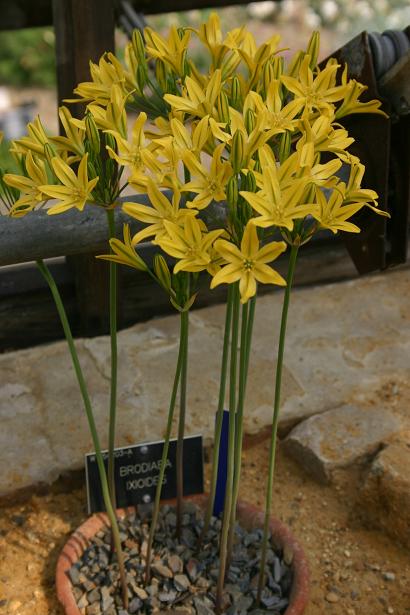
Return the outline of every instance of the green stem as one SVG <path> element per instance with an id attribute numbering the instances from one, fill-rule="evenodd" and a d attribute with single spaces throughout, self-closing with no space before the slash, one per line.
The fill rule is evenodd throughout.
<path id="1" fill-rule="evenodd" d="M 124 565 L 123 555 L 118 525 L 114 509 L 111 502 L 106 471 L 101 451 L 101 448 L 90 400 L 84 377 L 65 310 L 60 294 L 50 271 L 42 260 L 37 260 L 36 263 L 41 273 L 49 285 L 61 322 L 68 345 L 83 401 L 95 452 L 101 484 L 103 498 L 107 513 L 111 524 L 118 562 L 119 567 L 122 590 L 124 608 L 128 610 L 128 595 Z"/>
<path id="2" fill-rule="evenodd" d="M 114 453 L 115 441 L 116 419 L 118 358 L 117 343 L 117 264 L 110 260 L 109 265 L 110 288 L 109 293 L 110 329 L 111 361 L 110 395 L 109 418 L 108 447 L 108 481 L 112 505 L 115 510 L 116 508 L 115 477 L 115 462 Z M 115 221 L 113 209 L 107 209 L 107 216 L 109 231 L 109 239 L 115 238 Z"/>
<path id="3" fill-rule="evenodd" d="M 180 408 L 178 428 L 177 446 L 176 455 L 176 481 L 177 491 L 176 514 L 177 518 L 176 525 L 176 533 L 179 540 L 181 536 L 183 501 L 183 472 L 184 468 L 183 459 L 183 452 L 185 425 L 186 409 L 187 374 L 188 358 L 189 319 L 189 311 L 185 311 L 181 313 L 181 330 L 186 331 L 183 353 L 183 358 L 181 372 L 180 395 Z"/>
<path id="4" fill-rule="evenodd" d="M 222 602 L 227 560 L 227 548 L 230 516 L 230 512 L 232 504 L 232 494 L 234 470 L 236 401 L 236 384 L 237 378 L 236 374 L 237 360 L 238 331 L 239 311 L 239 292 L 238 283 L 235 283 L 233 290 L 232 334 L 231 346 L 230 369 L 229 419 L 228 448 L 228 462 L 226 488 L 223 519 L 220 538 L 220 560 L 219 573 L 217 582 L 216 601 L 215 609 L 218 614 L 222 612 Z"/>
<path id="5" fill-rule="evenodd" d="M 157 524 L 159 512 L 161 494 L 169 448 L 176 399 L 183 363 L 186 344 L 186 339 L 188 334 L 187 323 L 181 319 L 181 323 L 179 347 L 177 363 L 173 386 L 169 406 L 167 424 L 162 455 L 160 470 L 154 503 L 150 531 L 148 541 L 146 560 L 146 571 L 145 576 L 146 584 L 148 584 L 150 579 L 150 570 L 151 556 L 154 536 Z"/>
<path id="6" fill-rule="evenodd" d="M 218 404 L 215 426 L 213 455 L 212 464 L 212 472 L 211 476 L 210 493 L 204 519 L 204 525 L 199 540 L 199 544 L 201 544 L 208 531 L 214 507 L 218 473 L 221 434 L 222 430 L 226 385 L 227 368 L 229 352 L 229 345 L 232 316 L 233 300 L 232 285 L 229 284 L 226 310 L 222 360 L 220 376 L 220 382 Z"/>
<path id="7" fill-rule="evenodd" d="M 272 424 L 269 458 L 268 480 L 267 487 L 264 519 L 264 523 L 262 545 L 258 585 L 257 602 L 259 603 L 265 582 L 265 573 L 266 559 L 269 535 L 270 517 L 273 492 L 273 481 L 274 477 L 276 453 L 277 431 L 280 405 L 282 373 L 288 310 L 299 245 L 292 245 L 290 255 L 287 278 L 287 285 L 285 289 L 282 311 L 279 341 L 277 359 L 273 417 Z"/>
<path id="8" fill-rule="evenodd" d="M 235 451 L 233 493 L 232 500 L 230 524 L 228 543 L 228 562 L 230 561 L 233 545 L 234 533 L 236 518 L 236 511 L 239 492 L 242 458 L 243 434 L 243 420 L 246 391 L 252 334 L 256 301 L 256 296 L 249 301 L 250 305 L 248 310 L 248 304 L 245 304 L 242 309 L 242 319 L 241 338 L 240 359 L 239 390 L 237 416 L 236 419 L 236 434 Z"/>

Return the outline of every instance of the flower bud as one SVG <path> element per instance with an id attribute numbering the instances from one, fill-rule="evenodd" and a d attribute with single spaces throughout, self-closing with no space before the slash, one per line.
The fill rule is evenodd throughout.
<path id="1" fill-rule="evenodd" d="M 56 154 L 53 148 L 49 143 L 45 143 L 44 146 L 44 154 L 50 169 L 53 171 L 52 160 L 56 155 Z"/>
<path id="2" fill-rule="evenodd" d="M 250 192 L 256 192 L 257 188 L 256 179 L 254 174 L 252 170 L 247 173 L 246 180 L 246 190 Z"/>
<path id="3" fill-rule="evenodd" d="M 110 147 L 112 150 L 116 151 L 116 141 L 112 134 L 108 133 L 104 133 L 105 142 L 106 146 Z"/>
<path id="4" fill-rule="evenodd" d="M 293 77 L 297 77 L 299 70 L 301 64 L 305 55 L 303 51 L 299 51 L 292 57 L 287 69 L 287 75 Z"/>
<path id="5" fill-rule="evenodd" d="M 167 264 L 164 257 L 159 254 L 154 256 L 153 268 L 154 266 L 154 271 L 162 287 L 169 293 L 171 289 L 171 275 Z"/>
<path id="6" fill-rule="evenodd" d="M 181 67 L 182 71 L 182 75 L 184 79 L 191 74 L 191 70 L 188 59 L 187 55 L 187 51 L 186 48 L 183 52 L 182 56 Z"/>
<path id="7" fill-rule="evenodd" d="M 230 207 L 235 208 L 237 204 L 239 192 L 238 191 L 238 184 L 237 180 L 233 175 L 229 180 L 227 184 L 226 189 L 227 201 Z"/>
<path id="8" fill-rule="evenodd" d="M 145 64 L 146 62 L 145 51 L 145 47 L 143 37 L 141 31 L 135 28 L 132 35 L 132 43 L 138 63 L 141 64 Z"/>
<path id="9" fill-rule="evenodd" d="M 235 75 L 232 80 L 231 87 L 231 102 L 232 106 L 236 109 L 240 108 L 242 104 L 242 95 L 240 82 L 237 76 Z"/>
<path id="10" fill-rule="evenodd" d="M 247 109 L 245 116 L 245 127 L 247 131 L 248 135 L 249 134 L 254 130 L 256 123 L 256 119 L 254 111 L 251 109 Z"/>
<path id="11" fill-rule="evenodd" d="M 167 77 L 165 65 L 161 60 L 157 60 L 155 66 L 155 73 L 157 81 L 162 90 L 162 91 L 166 92 L 167 90 Z"/>
<path id="12" fill-rule="evenodd" d="M 254 57 L 254 62 L 256 66 L 260 65 L 270 57 L 271 53 L 271 47 L 269 43 L 263 43 L 258 49 Z"/>
<path id="13" fill-rule="evenodd" d="M 89 112 L 87 112 L 85 118 L 86 135 L 89 145 L 90 149 L 93 153 L 98 154 L 101 146 L 99 132 L 94 119 L 93 115 Z"/>
<path id="14" fill-rule="evenodd" d="M 285 131 L 281 136 L 279 147 L 279 160 L 281 164 L 289 157 L 291 149 L 291 131 Z"/>
<path id="15" fill-rule="evenodd" d="M 273 79 L 280 79 L 283 73 L 284 69 L 284 58 L 281 56 L 275 56 L 272 61 Z"/>
<path id="16" fill-rule="evenodd" d="M 274 72 L 273 67 L 270 61 L 269 61 L 264 64 L 263 69 L 262 79 L 263 85 L 263 90 L 266 94 L 268 91 L 270 83 L 271 84 L 275 77 L 274 76 Z"/>
<path id="17" fill-rule="evenodd" d="M 244 151 L 244 136 L 241 130 L 236 130 L 233 136 L 232 140 L 230 158 L 233 170 L 235 174 L 239 173 L 243 165 Z"/>
<path id="18" fill-rule="evenodd" d="M 226 93 L 222 91 L 219 95 L 217 99 L 217 106 L 218 118 L 220 122 L 224 122 L 226 124 L 230 123 L 229 102 L 228 98 Z"/>
<path id="19" fill-rule="evenodd" d="M 312 71 L 316 67 L 317 63 L 318 56 L 320 44 L 320 35 L 318 31 L 314 31 L 311 36 L 308 44 L 306 53 L 310 56 L 310 61 L 309 65 Z"/>

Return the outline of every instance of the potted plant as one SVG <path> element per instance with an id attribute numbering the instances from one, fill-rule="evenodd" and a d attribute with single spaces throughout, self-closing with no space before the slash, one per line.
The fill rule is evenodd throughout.
<path id="1" fill-rule="evenodd" d="M 365 206 L 381 216 L 375 191 L 362 187 L 365 166 L 347 150 L 354 141 L 338 121 L 349 113 L 382 113 L 379 101 L 359 101 L 365 87 L 348 77 L 347 68 L 330 59 L 322 69 L 317 66 L 319 35 L 314 32 L 305 51 L 299 51 L 286 66 L 276 35 L 258 47 L 252 35 L 243 26 L 223 35 L 216 13 L 197 30 L 172 27 L 167 39 L 149 28 L 136 32 L 126 50 L 124 66 L 113 54 L 105 54 L 97 64 L 90 64 L 91 80 L 76 87 L 74 101 L 88 104 L 84 118 L 74 118 L 65 106 L 59 112 L 65 136 L 47 137 L 39 119 L 28 126 L 28 136 L 13 143 L 12 150 L 23 173 L 1 175 L 4 197 L 12 216 L 22 216 L 56 198 L 47 211 L 52 215 L 92 203 L 107 210 L 110 253 L 100 256 L 111 263 L 111 304 L 112 380 L 108 479 L 86 385 L 57 287 L 43 262 L 38 264 L 54 295 L 75 366 L 97 456 L 106 509 L 112 529 L 114 558 L 107 573 L 95 559 L 95 553 L 105 548 L 102 516 L 81 527 L 81 535 L 94 541 L 90 547 L 71 542 L 60 562 L 59 582 L 68 583 L 66 572 L 72 563 L 80 587 L 74 595 L 61 592 L 68 614 L 90 613 L 148 612 L 189 600 L 188 612 L 236 612 L 232 603 L 243 594 L 242 611 L 263 609 L 295 615 L 302 612 L 306 601 L 303 554 L 285 529 L 271 518 L 275 458 L 287 316 L 299 249 L 321 230 L 359 232 L 359 227 L 349 219 Z M 149 517 L 131 515 L 131 521 L 117 521 L 112 477 L 115 424 L 116 345 L 115 300 L 115 266 L 120 264 L 144 271 L 161 286 L 180 317 L 180 338 L 155 501 Z M 189 312 L 197 297 L 199 276 L 208 273 L 211 287 L 228 284 L 219 391 L 209 497 L 198 500 L 202 512 L 184 508 L 182 480 L 187 387 L 189 382 Z M 285 287 L 279 334 L 273 406 L 265 510 L 260 514 L 238 502 L 247 380 L 251 376 L 252 336 L 258 284 L 273 284 Z M 176 512 L 160 506 L 161 492 L 178 395 L 177 484 Z M 213 516 L 225 399 L 229 410 L 227 480 L 222 520 Z M 121 240 L 114 235 L 114 211 L 118 207 L 140 223 L 140 229 L 133 237 L 127 224 Z M 192 36 L 199 40 L 206 58 L 206 68 L 201 73 L 188 53 Z M 149 204 L 118 199 L 126 186 L 149 197 Z M 152 268 L 143 260 L 139 248 L 147 240 L 157 248 Z M 302 599 L 288 593 L 291 569 L 301 577 Z M 284 252 L 289 261 L 286 280 L 270 265 Z M 192 561 L 200 563 L 202 590 L 197 581 Z M 138 112 L 129 131 L 127 111 Z M 123 598 L 115 595 L 118 574 Z M 88 601 L 93 592 L 101 597 L 98 603 Z M 274 332 L 267 332 L 267 343 L 274 343 Z M 92 585 L 83 570 L 94 573 Z M 97 579 L 105 588 L 95 592 Z M 193 528 L 187 539 L 187 519 Z M 274 554 L 275 538 L 281 551 Z"/>

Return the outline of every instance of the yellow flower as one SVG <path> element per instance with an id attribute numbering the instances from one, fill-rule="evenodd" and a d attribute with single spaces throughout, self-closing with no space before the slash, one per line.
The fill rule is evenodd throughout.
<path id="1" fill-rule="evenodd" d="M 109 130 L 114 131 L 122 137 L 126 138 L 127 132 L 127 119 L 125 107 L 127 98 L 122 89 L 117 85 L 113 85 L 110 94 L 110 100 L 105 108 L 95 103 L 90 103 L 87 107 L 92 114 L 98 128 L 104 130 Z"/>
<path id="2" fill-rule="evenodd" d="M 337 179 L 334 175 L 338 172 L 342 165 L 342 161 L 337 158 L 330 160 L 326 163 L 317 163 L 312 166 L 307 165 L 302 167 L 298 177 L 303 178 L 311 184 L 318 186 L 330 187 L 333 186 Z M 297 158 L 297 153 L 292 155 Z"/>
<path id="3" fill-rule="evenodd" d="M 111 52 L 103 55 L 97 64 L 90 62 L 90 72 L 92 81 L 80 83 L 74 90 L 74 94 L 77 94 L 80 98 L 67 100 L 66 102 L 77 102 L 81 101 L 85 102 L 92 101 L 104 107 L 108 104 L 111 99 L 111 89 L 114 84 L 118 85 L 125 95 L 129 93 L 137 87 L 135 77 L 123 67 L 119 60 Z"/>
<path id="4" fill-rule="evenodd" d="M 266 61 L 270 60 L 275 52 L 280 41 L 280 35 L 273 35 L 258 48 L 255 41 L 253 34 L 245 31 L 239 53 L 246 65 L 250 76 L 249 85 L 255 84 L 261 73 L 264 65 Z"/>
<path id="5" fill-rule="evenodd" d="M 47 214 L 52 215 L 62 213 L 74 207 L 82 211 L 87 201 L 92 200 L 92 192 L 98 181 L 98 177 L 88 181 L 87 163 L 88 155 L 87 153 L 80 162 L 77 176 L 74 172 L 64 161 L 57 157 L 52 158 L 52 165 L 55 174 L 60 181 L 62 185 L 42 185 L 38 189 L 50 198 L 59 200 L 58 204 L 48 209 Z"/>
<path id="6" fill-rule="evenodd" d="M 13 142 L 10 151 L 17 154 L 26 154 L 30 151 L 35 154 L 43 158 L 45 157 L 45 145 L 50 143 L 42 124 L 39 116 L 37 116 L 35 120 L 27 125 L 28 136 L 23 137 L 14 141 Z"/>
<path id="7" fill-rule="evenodd" d="M 349 203 L 356 202 L 372 202 L 376 203 L 378 196 L 374 190 L 361 188 L 361 184 L 365 171 L 365 166 L 355 161 L 351 166 L 350 173 L 345 195 L 345 202 Z"/>
<path id="8" fill-rule="evenodd" d="M 382 115 L 388 118 L 387 114 L 380 109 L 382 103 L 378 100 L 373 100 L 366 102 L 359 102 L 358 98 L 368 87 L 358 82 L 354 79 L 347 81 L 347 64 L 342 75 L 342 84 L 344 84 L 344 95 L 342 103 L 336 111 L 335 116 L 338 119 L 350 114 L 363 113 L 373 113 Z"/>
<path id="9" fill-rule="evenodd" d="M 287 284 L 282 276 L 266 264 L 276 259 L 286 248 L 285 242 L 272 242 L 260 248 L 256 228 L 250 220 L 245 228 L 240 249 L 235 245 L 221 238 L 215 242 L 215 249 L 227 263 L 212 279 L 211 289 L 222 283 L 230 284 L 239 281 L 239 287 L 242 303 L 245 303 L 256 294 L 257 282 L 265 284 L 274 284 L 283 286 Z"/>
<path id="10" fill-rule="evenodd" d="M 181 155 L 186 151 L 191 151 L 195 153 L 201 152 L 204 148 L 207 141 L 212 135 L 210 127 L 210 120 L 209 116 L 206 116 L 198 122 L 191 125 L 191 132 L 189 132 L 182 122 L 176 118 L 171 119 L 171 128 L 174 139 L 174 147 Z"/>
<path id="11" fill-rule="evenodd" d="M 64 129 L 66 136 L 61 136 L 51 137 L 50 141 L 56 145 L 58 151 L 67 151 L 72 152 L 81 157 L 84 155 L 85 151 L 84 144 L 85 128 L 84 124 L 72 117 L 71 113 L 67 107 L 61 106 L 59 109 L 59 117 Z"/>
<path id="12" fill-rule="evenodd" d="M 389 217 L 389 214 L 362 200 L 353 203 L 351 199 L 346 200 L 346 185 L 341 181 L 330 194 L 328 199 L 323 191 L 317 190 L 316 195 L 318 208 L 312 212 L 313 217 L 317 220 L 322 228 L 330 229 L 335 235 L 339 231 L 359 233 L 361 229 L 353 223 L 348 221 L 352 216 L 365 206 L 369 207 L 376 213 L 383 216 Z"/>
<path id="13" fill-rule="evenodd" d="M 242 167 L 244 168 L 248 166 L 250 160 L 256 151 L 274 134 L 270 131 L 265 130 L 265 118 L 262 113 L 260 114 L 257 113 L 257 118 L 255 126 L 252 131 L 248 134 L 244 122 L 243 115 L 231 107 L 229 111 L 230 113 L 230 128 L 232 136 L 237 132 L 240 132 L 243 138 L 243 150 Z"/>
<path id="14" fill-rule="evenodd" d="M 198 272 L 208 268 L 212 262 L 210 251 L 215 240 L 223 234 L 224 230 L 220 229 L 208 232 L 204 232 L 204 225 L 193 216 L 187 216 L 184 220 L 184 226 L 181 227 L 172 222 L 164 221 L 164 225 L 169 236 L 162 236 L 155 241 L 165 252 L 179 260 L 174 267 L 174 274 L 183 271 Z"/>
<path id="15" fill-rule="evenodd" d="M 269 227 L 273 226 L 284 227 L 291 231 L 293 228 L 293 221 L 304 217 L 311 213 L 315 206 L 311 204 L 303 203 L 303 196 L 308 182 L 305 178 L 295 179 L 290 183 L 287 177 L 285 182 L 281 181 L 280 172 L 275 165 L 264 168 L 259 180 L 262 184 L 262 189 L 255 193 L 244 191 L 239 192 L 260 216 L 253 219 L 253 223 L 257 226 L 262 227 Z"/>
<path id="16" fill-rule="evenodd" d="M 114 130 L 108 130 L 107 132 L 113 135 L 118 147 L 118 154 L 111 148 L 107 146 L 110 157 L 116 160 L 119 165 L 124 166 L 130 166 L 132 171 L 141 170 L 145 169 L 146 167 L 158 169 L 158 165 L 154 156 L 150 148 L 150 144 L 146 142 L 144 130 L 144 126 L 147 120 L 147 115 L 143 112 L 138 115 L 135 121 L 132 130 L 132 136 L 130 141 Z"/>
<path id="17" fill-rule="evenodd" d="M 285 106 L 283 103 L 283 96 L 281 96 L 280 80 L 274 80 L 268 88 L 265 104 L 261 110 L 265 111 L 265 117 L 264 119 L 266 127 L 272 131 L 271 135 L 282 133 L 286 130 L 294 130 L 297 122 L 295 118 L 301 111 L 304 105 L 303 100 L 299 98 L 289 102 Z"/>
<path id="18" fill-rule="evenodd" d="M 161 60 L 167 65 L 178 75 L 184 74 L 184 63 L 186 52 L 190 37 L 190 32 L 186 30 L 181 38 L 177 29 L 174 25 L 170 29 L 168 40 L 163 37 L 148 27 L 144 29 L 144 34 L 146 42 L 146 50 L 148 55 L 155 59 Z"/>
<path id="19" fill-rule="evenodd" d="M 332 112 L 332 106 L 331 104 L 344 98 L 346 91 L 346 86 L 336 86 L 336 75 L 339 65 L 333 62 L 328 62 L 324 70 L 318 70 L 315 77 L 310 67 L 310 56 L 306 54 L 299 68 L 298 78 L 282 75 L 281 81 L 289 91 L 295 95 L 295 100 L 301 101 L 309 113 L 315 110 L 325 112 Z"/>
<path id="20" fill-rule="evenodd" d="M 174 139 L 170 138 L 164 138 L 163 140 L 159 139 L 151 143 L 154 148 L 155 163 L 151 164 L 149 169 L 152 173 L 156 183 L 162 187 L 173 189 L 175 188 L 180 189 L 181 183 L 178 175 L 181 165 L 181 156 L 180 151 L 176 148 Z M 134 186 L 134 174 L 129 182 Z"/>
<path id="21" fill-rule="evenodd" d="M 129 266 L 138 270 L 146 271 L 148 269 L 146 265 L 139 255 L 136 252 L 131 240 L 130 230 L 128 224 L 124 224 L 123 230 L 124 242 L 116 238 L 110 239 L 109 243 L 113 254 L 103 255 L 97 256 L 97 258 L 112 261 L 121 264 Z"/>
<path id="22" fill-rule="evenodd" d="M 180 96 L 168 94 L 164 94 L 164 100 L 171 106 L 173 110 L 185 112 L 193 116 L 202 117 L 209 115 L 214 115 L 214 105 L 221 90 L 222 76 L 220 69 L 214 71 L 205 88 L 201 87 L 197 81 L 190 77 L 186 78 L 184 87 Z"/>
<path id="23" fill-rule="evenodd" d="M 225 79 L 233 72 L 240 62 L 240 57 L 237 52 L 247 34 L 244 27 L 237 28 L 227 33 L 225 40 L 220 25 L 220 18 L 214 11 L 209 17 L 208 21 L 202 24 L 197 32 L 198 37 L 205 46 L 209 49 L 212 59 L 212 63 L 213 69 L 221 68 Z"/>
<path id="24" fill-rule="evenodd" d="M 188 168 L 193 179 L 182 187 L 182 191 L 198 193 L 195 198 L 187 203 L 187 207 L 194 207 L 198 209 L 203 209 L 208 206 L 212 200 L 221 201 L 226 198 L 225 188 L 228 181 L 232 174 L 232 167 L 228 162 L 222 159 L 222 153 L 224 149 L 224 144 L 220 144 L 215 149 L 211 162 L 210 169 L 203 165 L 192 152 L 186 152 L 183 156 L 183 161 Z"/>
<path id="25" fill-rule="evenodd" d="M 15 202 L 10 210 L 11 217 L 21 217 L 33 210 L 36 205 L 44 201 L 45 197 L 40 188 L 41 185 L 48 181 L 47 174 L 44 162 L 37 158 L 37 160 L 29 150 L 25 162 L 26 175 L 4 174 L 4 180 L 6 184 L 20 191 L 20 198 Z"/>
<path id="26" fill-rule="evenodd" d="M 164 193 L 160 191 L 157 185 L 149 178 L 147 182 L 147 191 L 152 207 L 138 203 L 130 202 L 123 203 L 123 211 L 127 214 L 148 225 L 147 227 L 137 233 L 132 240 L 133 245 L 150 236 L 156 236 L 156 240 L 167 234 L 167 230 L 165 226 L 165 221 L 174 223 L 177 225 L 183 225 L 186 216 L 196 216 L 198 212 L 193 210 L 180 209 L 180 191 L 174 190 L 172 196 L 172 202 L 170 202 Z"/>
<path id="27" fill-rule="evenodd" d="M 296 146 L 302 160 L 310 159 L 311 164 L 315 153 L 322 152 L 330 152 L 335 154 L 344 162 L 350 163 L 357 158 L 345 150 L 355 141 L 352 137 L 349 137 L 348 132 L 337 124 L 332 124 L 332 117 L 322 116 L 317 118 L 310 124 L 309 120 L 305 117 L 301 119 L 299 129 L 303 133 Z"/>

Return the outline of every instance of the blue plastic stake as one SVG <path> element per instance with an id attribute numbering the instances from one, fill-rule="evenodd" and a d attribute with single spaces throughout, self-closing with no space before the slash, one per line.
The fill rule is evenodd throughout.
<path id="1" fill-rule="evenodd" d="M 214 504 L 213 515 L 218 517 L 223 510 L 225 498 L 227 475 L 228 447 L 229 423 L 229 411 L 224 409 L 223 415 L 219 454 L 218 469 L 216 490 Z"/>

